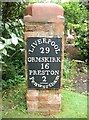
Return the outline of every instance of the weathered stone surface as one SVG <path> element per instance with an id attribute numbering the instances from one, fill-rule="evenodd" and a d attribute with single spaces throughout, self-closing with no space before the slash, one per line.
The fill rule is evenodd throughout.
<path id="1" fill-rule="evenodd" d="M 27 101 L 37 101 L 38 99 L 38 97 L 36 96 L 30 96 L 28 97 L 27 95 Z"/>
<path id="2" fill-rule="evenodd" d="M 39 96 L 39 91 L 37 90 L 27 90 L 27 96 Z"/>
<path id="3" fill-rule="evenodd" d="M 38 101 L 48 101 L 48 95 L 40 95 L 38 99 L 40 100 Z"/>

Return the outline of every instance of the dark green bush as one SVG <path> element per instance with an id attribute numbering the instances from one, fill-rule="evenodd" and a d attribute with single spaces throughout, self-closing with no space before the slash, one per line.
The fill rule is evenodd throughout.
<path id="1" fill-rule="evenodd" d="M 84 61 L 87 61 L 89 58 L 88 59 L 89 53 L 89 42 L 88 35 L 89 37 L 88 33 L 89 35 L 88 25 L 89 23 L 88 18 L 89 14 L 87 9 L 86 4 L 85 4 L 78 2 L 68 2 L 60 4 L 63 6 L 65 11 L 64 10 L 65 24 L 65 37 L 67 34 L 67 30 L 69 30 L 71 34 L 71 31 L 74 31 L 76 35 L 75 38 L 75 46 L 76 46 L 80 49 L 80 53 L 82 56 Z"/>
<path id="2" fill-rule="evenodd" d="M 77 65 L 75 61 L 73 60 L 71 60 L 66 56 L 64 60 L 63 74 L 63 78 L 68 80 L 69 78 L 69 80 L 73 79 L 73 78 L 75 75 L 77 71 Z"/>
<path id="3" fill-rule="evenodd" d="M 18 83 L 24 79 L 16 79 L 16 76 L 20 76 L 18 75 L 24 76 L 24 38 L 23 40 L 24 28 L 23 17 L 24 15 L 25 3 L 13 2 L 15 3 L 11 2 L 3 2 L 5 3 L 0 3 L 1 4 L 2 14 L 2 18 L 0 22 L 1 28 L 0 28 L 2 32 L 2 36 L 0 38 L 0 63 L 2 63 L 2 80 L 4 87 L 9 85 L 10 84 L 14 85 Z"/>

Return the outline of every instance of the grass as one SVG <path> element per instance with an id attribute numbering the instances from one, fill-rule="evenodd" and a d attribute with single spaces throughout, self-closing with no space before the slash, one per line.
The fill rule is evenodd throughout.
<path id="1" fill-rule="evenodd" d="M 78 93 L 75 93 L 71 91 L 65 90 L 63 90 L 62 97 L 63 95 L 62 102 L 62 112 L 61 113 L 56 115 L 57 118 L 61 118 L 59 117 L 64 118 L 87 118 L 87 97 Z"/>
<path id="2" fill-rule="evenodd" d="M 28 114 L 26 110 L 26 103 L 25 99 L 26 89 L 25 84 L 23 81 L 22 83 L 14 87 L 8 89 L 4 91 L 3 90 L 3 95 L 2 99 L 3 103 L 2 106 L 3 104 L 3 110 L 2 114 L 3 118 L 47 118 L 47 116 L 44 116 L 38 113 L 36 114 Z M 51 116 L 48 117 L 50 118 L 87 118 L 87 96 L 82 95 L 78 93 L 74 93 L 74 92 L 64 89 L 63 88 L 62 95 L 62 107 L 61 112 L 55 115 Z"/>

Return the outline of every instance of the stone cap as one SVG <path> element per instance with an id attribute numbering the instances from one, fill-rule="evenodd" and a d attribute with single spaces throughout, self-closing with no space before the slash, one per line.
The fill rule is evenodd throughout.
<path id="1" fill-rule="evenodd" d="M 34 4 L 29 4 L 26 8 L 24 20 L 26 22 L 63 22 L 64 20 L 63 13 L 64 15 L 64 10 L 62 6 L 56 4 L 50 3 L 36 3 Z"/>

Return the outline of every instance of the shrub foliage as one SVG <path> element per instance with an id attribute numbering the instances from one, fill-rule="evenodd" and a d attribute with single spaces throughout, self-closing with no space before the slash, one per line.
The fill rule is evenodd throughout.
<path id="1" fill-rule="evenodd" d="M 88 22 L 89 24 L 88 17 L 89 13 L 87 9 L 89 7 L 85 5 L 87 4 L 85 4 L 77 2 L 65 2 L 67 3 L 63 3 L 62 6 L 64 7 L 65 13 L 64 11 L 65 21 L 65 34 L 67 34 L 67 30 L 74 31 L 76 35 L 75 40 L 75 46 L 77 46 L 80 50 L 80 52 L 82 56 L 84 61 L 87 61 L 88 60 L 89 52 L 89 44 L 88 33 L 89 35 L 88 26 Z M 87 63 L 89 63 L 88 61 Z"/>
<path id="2" fill-rule="evenodd" d="M 4 84 L 5 86 L 5 82 L 8 83 L 12 84 L 14 83 L 18 83 L 18 81 L 16 81 L 16 76 L 22 75 L 23 77 L 24 75 L 24 42 L 23 38 L 24 28 L 23 18 L 24 14 L 25 3 L 13 2 L 15 3 L 7 2 L 2 2 L 4 3 L 0 3 L 1 5 L 2 14 L 0 21 L 0 25 L 1 25 L 0 29 L 2 33 L 2 36 L 0 38 L 0 63 L 2 63 L 2 81 Z"/>

